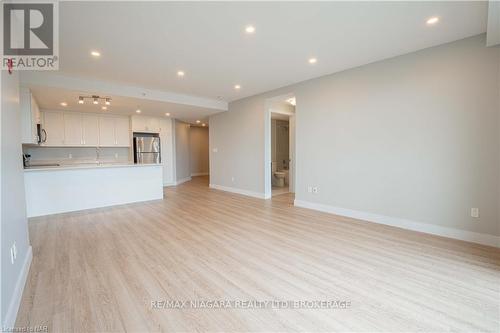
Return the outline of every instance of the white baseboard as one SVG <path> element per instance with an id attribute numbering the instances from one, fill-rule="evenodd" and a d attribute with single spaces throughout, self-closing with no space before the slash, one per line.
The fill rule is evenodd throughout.
<path id="1" fill-rule="evenodd" d="M 176 186 L 188 181 L 192 180 L 192 178 L 190 177 L 185 177 L 187 178 L 179 179 L 181 180 L 171 182 L 163 183 L 163 187 L 167 187 Z"/>
<path id="2" fill-rule="evenodd" d="M 228 192 L 239 194 L 256 198 L 262 199 L 266 199 L 266 197 L 264 193 L 262 193 L 251 191 L 236 188 L 223 186 L 214 184 L 210 184 L 209 186 L 210 188 Z"/>
<path id="3" fill-rule="evenodd" d="M 193 179 L 190 177 L 185 177 L 187 178 L 180 179 L 175 182 L 175 185 L 179 185 L 185 182 L 190 181 Z"/>
<path id="4" fill-rule="evenodd" d="M 206 176 L 210 174 L 207 172 L 202 172 L 200 173 L 193 173 L 192 172 L 191 177 L 200 176 Z"/>
<path id="5" fill-rule="evenodd" d="M 20 306 L 25 285 L 27 280 L 30 267 L 32 260 L 32 248 L 30 245 L 25 257 L 23 264 L 15 286 L 11 301 L 8 308 L 4 321 L 3 326 L 5 328 L 14 328 L 16 320 L 18 311 Z"/>
<path id="6" fill-rule="evenodd" d="M 358 211 L 321 204 L 300 200 L 295 200 L 294 205 L 298 207 L 306 208 L 333 214 L 390 226 L 436 235 L 460 240 L 492 246 L 496 247 L 500 247 L 500 236 L 491 235 L 473 232 L 465 230 L 440 226 L 398 218 Z"/>

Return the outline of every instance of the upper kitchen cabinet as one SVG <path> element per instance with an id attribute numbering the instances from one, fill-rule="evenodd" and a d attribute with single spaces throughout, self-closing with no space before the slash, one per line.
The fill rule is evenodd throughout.
<path id="1" fill-rule="evenodd" d="M 95 147 L 99 145 L 99 115 L 82 113 L 64 112 L 64 118 L 65 146 L 86 146 Z"/>
<path id="2" fill-rule="evenodd" d="M 130 133 L 130 122 L 128 117 L 108 116 L 99 116 L 99 145 L 105 147 L 117 146 L 120 147 L 129 147 L 131 138 Z"/>
<path id="3" fill-rule="evenodd" d="M 115 122 L 114 117 L 99 116 L 99 145 L 102 146 L 115 146 Z"/>
<path id="4" fill-rule="evenodd" d="M 105 147 L 130 147 L 131 134 L 130 131 L 130 121 L 129 117 L 125 116 L 101 115 L 92 113 L 84 113 L 68 111 L 42 111 L 42 127 L 46 135 L 42 136 L 47 140 L 41 145 L 46 146 L 96 147 L 100 146 Z"/>
<path id="5" fill-rule="evenodd" d="M 115 133 L 116 145 L 122 147 L 129 147 L 131 138 L 130 131 L 130 121 L 128 117 L 117 117 L 115 120 Z"/>
<path id="6" fill-rule="evenodd" d="M 66 112 L 64 115 L 64 144 L 71 146 L 79 146 L 83 145 L 83 135 L 82 120 L 82 116 L 80 113 L 76 113 Z"/>
<path id="7" fill-rule="evenodd" d="M 132 126 L 133 132 L 157 133 L 159 133 L 161 129 L 160 122 L 160 118 L 145 116 L 132 116 Z"/>
<path id="8" fill-rule="evenodd" d="M 65 130 L 64 113 L 61 111 L 44 111 L 42 118 L 42 126 L 46 134 L 46 138 L 43 144 L 45 146 L 61 146 L 65 145 Z"/>
<path id="9" fill-rule="evenodd" d="M 82 124 L 83 146 L 91 146 L 95 147 L 99 145 L 99 116 L 95 114 L 82 114 Z"/>
<path id="10" fill-rule="evenodd" d="M 37 124 L 41 123 L 40 111 L 37 103 L 31 92 L 28 88 L 21 88 L 20 99 L 21 114 L 22 132 L 22 144 L 39 144 L 39 139 L 37 129 Z"/>

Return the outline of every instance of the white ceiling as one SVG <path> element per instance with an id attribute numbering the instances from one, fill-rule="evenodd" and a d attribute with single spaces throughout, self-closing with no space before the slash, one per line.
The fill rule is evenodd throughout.
<path id="1" fill-rule="evenodd" d="M 62 74 L 103 80 L 147 88 L 213 98 L 220 96 L 225 100 L 231 101 L 305 80 L 485 32 L 487 17 L 487 2 L 260 2 L 89 2 L 60 2 L 60 68 Z M 436 15 L 440 17 L 440 23 L 431 27 L 425 25 L 426 19 Z M 253 35 L 245 34 L 244 29 L 247 24 L 255 25 L 256 31 Z M 91 50 L 99 50 L 102 55 L 97 60 L 89 54 Z M 318 59 L 317 65 L 310 65 L 307 61 L 312 55 Z M 182 80 L 175 75 L 178 70 L 186 71 Z M 233 89 L 235 83 L 243 86 L 239 92 Z"/>
<path id="2" fill-rule="evenodd" d="M 104 104 L 101 100 L 99 105 L 94 105 L 91 99 L 85 99 L 85 104 L 79 104 L 78 99 L 80 95 L 89 96 L 87 92 L 76 91 L 42 86 L 31 86 L 30 88 L 40 108 L 47 110 L 60 110 L 109 114 L 136 115 L 137 108 L 141 110 L 141 115 L 146 115 L 160 117 L 167 117 L 164 113 L 170 113 L 170 117 L 178 119 L 196 125 L 196 119 L 208 125 L 208 116 L 215 113 L 219 112 L 219 110 L 198 107 L 186 105 L 135 98 L 112 95 L 101 95 L 99 96 L 112 98 L 111 103 L 104 112 L 101 108 Z M 60 102 L 66 102 L 68 106 L 61 106 Z M 96 94 L 100 94 L 97 90 Z"/>

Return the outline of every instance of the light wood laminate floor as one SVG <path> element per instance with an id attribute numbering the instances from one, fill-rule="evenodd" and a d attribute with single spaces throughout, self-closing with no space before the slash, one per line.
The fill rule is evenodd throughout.
<path id="1" fill-rule="evenodd" d="M 209 189 L 207 177 L 197 177 L 192 181 L 166 190 L 164 200 L 38 218 L 30 220 L 30 235 L 34 255 L 16 326 L 48 325 L 50 332 L 132 332 L 161 331 L 165 332 L 304 331 L 492 331 L 499 332 L 499 305 L 500 251 L 494 248 L 417 233 L 293 207 L 290 193 L 266 201 Z M 303 301 L 344 300 L 351 302 L 347 309 L 234 309 L 155 309 L 150 302 L 163 300 Z"/>

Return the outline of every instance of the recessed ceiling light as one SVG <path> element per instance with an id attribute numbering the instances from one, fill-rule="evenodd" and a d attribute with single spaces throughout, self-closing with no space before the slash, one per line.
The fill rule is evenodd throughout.
<path id="1" fill-rule="evenodd" d="M 201 121 L 200 120 L 196 120 L 196 122 L 198 125 Z"/>
<path id="2" fill-rule="evenodd" d="M 170 113 L 165 113 L 165 116 L 169 117 L 170 115 Z"/>
<path id="3" fill-rule="evenodd" d="M 60 105 L 64 107 L 68 106 L 67 105 L 67 103 L 65 102 L 61 102 Z"/>
<path id="4" fill-rule="evenodd" d="M 137 108 L 136 113 L 141 113 L 141 111 L 142 110 L 138 109 Z"/>
<path id="5" fill-rule="evenodd" d="M 207 125 L 204 123 L 201 125 L 204 127 Z"/>
<path id="6" fill-rule="evenodd" d="M 95 57 L 100 57 L 101 53 L 100 55 L 100 52 L 96 51 L 91 51 L 91 55 Z"/>
<path id="7" fill-rule="evenodd" d="M 432 17 L 430 18 L 426 21 L 427 25 L 433 25 L 439 22 L 439 17 Z"/>
<path id="8" fill-rule="evenodd" d="M 101 110 L 102 109 L 103 110 L 107 110 L 107 106 L 102 106 Z"/>
<path id="9" fill-rule="evenodd" d="M 251 25 L 247 25 L 249 26 L 246 26 L 245 31 L 247 34 L 253 34 L 255 31 L 255 27 Z"/>
<path id="10" fill-rule="evenodd" d="M 309 64 L 316 64 L 317 63 L 317 59 L 315 58 L 311 58 L 308 60 Z"/>
<path id="11" fill-rule="evenodd" d="M 241 87 L 240 85 L 236 85 L 235 84 L 234 89 L 238 90 L 242 88 Z"/>
<path id="12" fill-rule="evenodd" d="M 177 74 L 177 76 L 182 77 L 184 77 L 185 76 L 185 72 L 183 71 L 178 71 Z"/>

